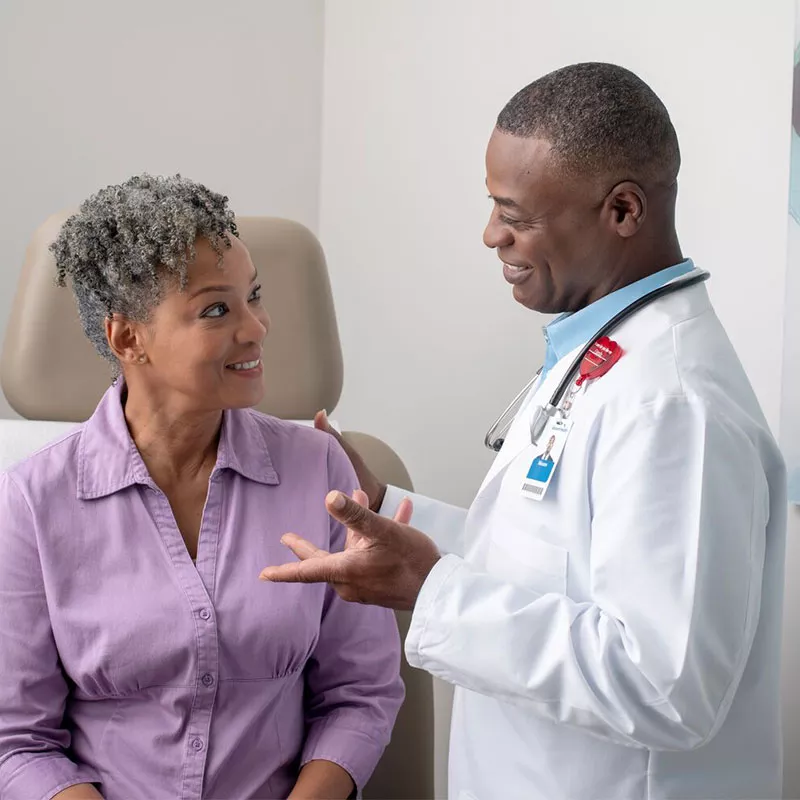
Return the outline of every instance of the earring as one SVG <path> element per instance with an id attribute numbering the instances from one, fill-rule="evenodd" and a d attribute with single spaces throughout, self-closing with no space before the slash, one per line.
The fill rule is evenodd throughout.
<path id="1" fill-rule="evenodd" d="M 147 359 L 146 355 L 143 354 L 138 357 L 138 363 L 143 364 L 147 361 Z"/>

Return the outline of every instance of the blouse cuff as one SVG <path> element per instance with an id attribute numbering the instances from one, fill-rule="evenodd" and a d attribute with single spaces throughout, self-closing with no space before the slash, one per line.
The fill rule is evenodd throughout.
<path id="1" fill-rule="evenodd" d="M 360 793 L 371 776 L 385 748 L 385 744 L 380 744 L 373 739 L 358 731 L 339 725 L 333 720 L 319 722 L 310 728 L 302 754 L 301 767 L 312 760 L 326 760 L 335 763 L 348 772 Z"/>
<path id="2" fill-rule="evenodd" d="M 13 756 L 4 762 L 0 771 L 0 796 L 5 800 L 51 800 L 55 795 L 71 786 L 84 783 L 100 784 L 99 775 L 90 767 L 77 764 L 64 755 L 33 756 L 27 753 Z"/>

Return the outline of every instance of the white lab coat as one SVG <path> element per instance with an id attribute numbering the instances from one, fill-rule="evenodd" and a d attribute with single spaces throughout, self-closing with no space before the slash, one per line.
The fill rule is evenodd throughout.
<path id="1" fill-rule="evenodd" d="M 573 427 L 545 498 L 539 502 L 520 495 L 520 485 L 532 459 L 528 429 L 534 405 L 545 403 L 575 354 L 565 357 L 530 395 L 468 512 L 415 495 L 414 524 L 434 537 L 445 555 L 424 582 L 406 642 L 408 662 L 456 685 L 450 755 L 450 797 L 456 800 L 660 800 L 664 798 L 780 798 L 782 765 L 778 683 L 786 517 L 785 466 L 742 368 L 701 284 L 656 301 L 611 334 L 626 353 L 608 374 L 591 383 L 574 404 Z M 404 493 L 390 487 L 381 513 L 391 514 Z"/>

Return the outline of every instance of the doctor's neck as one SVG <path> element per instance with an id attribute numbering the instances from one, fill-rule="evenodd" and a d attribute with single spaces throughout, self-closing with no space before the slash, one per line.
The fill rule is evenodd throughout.
<path id="1" fill-rule="evenodd" d="M 666 220 L 650 219 L 650 229 L 644 228 L 622 246 L 620 253 L 600 271 L 608 277 L 604 280 L 601 276 L 598 284 L 587 298 L 587 304 L 615 291 L 685 261 L 673 222 L 675 205 Z"/>
<path id="2" fill-rule="evenodd" d="M 588 237 L 590 246 L 583 252 L 592 254 L 588 259 L 577 258 L 551 264 L 551 274 L 556 293 L 561 289 L 562 311 L 575 312 L 616 291 L 682 262 L 684 258 L 675 226 L 675 212 L 677 193 L 677 181 L 668 184 L 642 183 L 624 182 L 618 185 L 604 201 L 612 210 L 605 215 L 607 223 L 598 225 L 593 236 Z M 587 228 L 581 228 L 575 239 L 579 239 Z"/>

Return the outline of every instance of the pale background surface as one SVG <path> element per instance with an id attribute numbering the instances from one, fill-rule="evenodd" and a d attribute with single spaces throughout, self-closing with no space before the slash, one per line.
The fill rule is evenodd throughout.
<path id="1" fill-rule="evenodd" d="M 0 136 L 0 178 L 2 185 L 0 331 L 27 240 L 39 221 L 97 188 L 142 170 L 186 173 L 227 194 L 239 214 L 275 214 L 300 220 L 319 234 L 328 257 L 345 357 L 345 390 L 336 415 L 344 427 L 379 435 L 403 456 L 419 491 L 467 505 L 491 458 L 481 445 L 485 430 L 535 369 L 543 355 L 540 327 L 546 320 L 515 306 L 494 255 L 482 247 L 481 234 L 490 207 L 483 186 L 483 150 L 497 113 L 514 92 L 545 71 L 579 60 L 610 60 L 630 67 L 653 85 L 672 113 L 684 153 L 678 222 L 685 253 L 714 274 L 709 289 L 770 420 L 777 428 L 781 394 L 794 0 L 759 3 L 741 0 L 679 0 L 663 5 L 621 0 L 612 7 L 586 0 L 560 5 L 539 0 L 234 0 L 228 3 L 144 0 L 134 4 L 81 0 L 67 5 L 56 0 L 5 0 L 0 6 L 0 94 L 4 110 Z M 787 797 L 800 797 L 800 702 L 787 692 Z M 448 692 L 439 692 L 439 793 L 443 793 Z M 787 632 L 799 626 L 800 587 L 790 579 L 787 598 Z M 800 671 L 800 635 L 786 638 L 786 681 Z M 792 516 L 790 576 L 800 567 L 798 516 Z M 11 415 L 0 399 L 0 416 Z"/>

